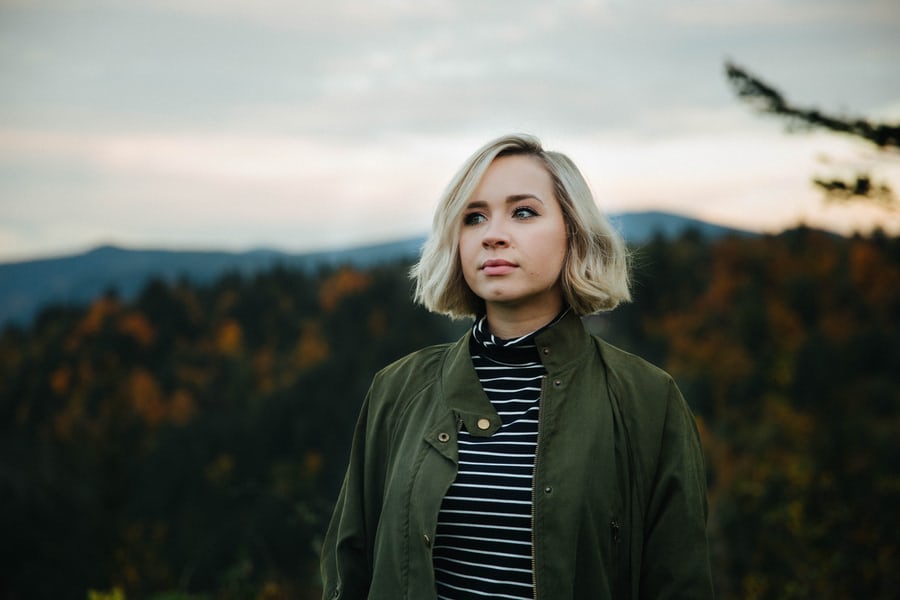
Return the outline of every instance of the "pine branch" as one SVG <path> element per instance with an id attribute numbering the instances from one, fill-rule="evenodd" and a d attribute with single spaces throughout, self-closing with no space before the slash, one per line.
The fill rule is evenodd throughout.
<path id="1" fill-rule="evenodd" d="M 788 118 L 792 126 L 809 129 L 818 127 L 836 132 L 848 134 L 872 143 L 882 149 L 900 149 L 900 124 L 874 123 L 865 119 L 840 117 L 827 114 L 815 109 L 797 107 L 790 104 L 780 92 L 747 71 L 731 62 L 726 62 L 726 75 L 739 98 L 750 104 L 760 112 Z"/>

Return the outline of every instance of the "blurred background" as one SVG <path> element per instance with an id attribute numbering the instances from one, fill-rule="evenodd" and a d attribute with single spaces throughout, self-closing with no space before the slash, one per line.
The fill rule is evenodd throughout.
<path id="1" fill-rule="evenodd" d="M 900 86 L 900 8 L 895 0 L 474 1 L 338 0 L 332 2 L 205 0 L 0 0 L 0 532 L 0 597 L 175 600 L 318 598 L 317 552 L 343 472 L 358 408 L 375 370 L 422 345 L 456 339 L 469 325 L 429 314 L 411 304 L 408 276 L 441 191 L 459 164 L 483 142 L 509 131 L 532 133 L 574 159 L 634 250 L 634 303 L 586 320 L 590 329 L 672 372 L 697 416 L 707 457 L 714 579 L 720 598 L 893 597 L 900 582 L 897 505 L 900 498 Z"/>

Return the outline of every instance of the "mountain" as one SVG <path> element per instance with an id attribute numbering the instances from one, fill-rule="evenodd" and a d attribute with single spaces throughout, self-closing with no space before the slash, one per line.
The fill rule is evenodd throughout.
<path id="1" fill-rule="evenodd" d="M 257 250 L 239 253 L 207 251 L 132 250 L 109 246 L 102 246 L 82 254 L 53 258 L 0 264 L 0 325 L 11 323 L 23 325 L 30 322 L 41 308 L 52 303 L 84 304 L 108 290 L 115 290 L 122 298 L 130 298 L 137 294 L 151 277 L 156 277 L 171 281 L 184 277 L 196 282 L 209 282 L 228 272 L 237 272 L 245 275 L 280 265 L 311 271 L 321 268 L 348 265 L 363 268 L 394 261 L 415 260 L 425 237 L 395 242 L 333 251 L 293 254 L 272 250 Z M 631 244 L 645 243 L 655 235 L 675 237 L 691 229 L 708 238 L 715 238 L 727 235 L 754 235 L 748 232 L 720 226 L 675 214 L 660 212 L 641 212 L 616 214 L 612 220 Z"/>
<path id="2" fill-rule="evenodd" d="M 705 238 L 714 239 L 731 235 L 742 236 L 753 236 L 758 234 L 749 231 L 715 224 L 681 215 L 658 211 L 649 211 L 645 212 L 630 212 L 611 215 L 611 220 L 629 243 L 634 244 L 641 244 L 646 242 L 656 235 L 661 235 L 667 238 L 675 238 L 690 230 L 695 231 Z"/>

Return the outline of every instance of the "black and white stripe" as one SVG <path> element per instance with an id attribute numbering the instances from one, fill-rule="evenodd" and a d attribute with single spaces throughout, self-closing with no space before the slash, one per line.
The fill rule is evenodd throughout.
<path id="1" fill-rule="evenodd" d="M 495 598 L 508 599 L 533 598 L 532 518 L 533 478 L 537 438 L 541 382 L 546 372 L 540 361 L 534 341 L 537 332 L 512 340 L 499 340 L 487 331 L 485 319 L 475 323 L 470 349 L 474 367 L 486 393 L 502 420 L 501 428 L 491 438 L 472 437 L 464 428 L 459 434 L 459 471 L 441 506 L 433 551 L 433 559 L 439 599 L 457 600 Z"/>

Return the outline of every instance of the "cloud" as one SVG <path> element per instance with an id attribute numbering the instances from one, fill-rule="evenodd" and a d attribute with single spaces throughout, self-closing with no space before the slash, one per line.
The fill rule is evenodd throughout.
<path id="1" fill-rule="evenodd" d="M 862 0 L 851 2 L 844 0 L 735 0 L 725 2 L 719 0 L 703 0 L 687 3 L 665 3 L 660 8 L 666 19 L 672 22 L 709 27 L 743 28 L 760 25 L 784 27 L 790 25 L 806 25 L 823 23 L 866 24 L 877 24 L 887 22 L 900 23 L 900 15 L 893 0 Z"/>
<path id="2" fill-rule="evenodd" d="M 302 250 L 419 235 L 427 231 L 433 206 L 449 174 L 446 164 L 460 162 L 459 145 L 470 151 L 473 143 L 430 144 L 421 139 L 399 136 L 385 143 L 341 143 L 326 139 L 210 135 L 116 134 L 39 134 L 7 131 L 0 134 L 0 173 L 16 171 L 15 192 L 9 189 L 0 196 L 7 247 L 0 247 L 2 256 L 20 256 L 37 253 L 40 249 L 91 245 L 100 240 L 130 240 L 131 244 L 241 248 L 268 246 Z"/>
<path id="3" fill-rule="evenodd" d="M 809 39 L 810 34 L 773 36 L 769 24 L 743 20 L 748 13 L 763 15 L 817 10 L 818 3 L 767 0 L 762 7 L 748 1 L 679 3 L 677 12 L 664 2 L 519 2 L 514 4 L 476 2 L 345 1 L 326 3 L 269 0 L 260 4 L 234 0 L 152 1 L 130 2 L 82 2 L 60 8 L 5 10 L 16 27 L 5 26 L 3 70 L 12 93 L 0 101 L 0 123 L 17 126 L 119 130 L 150 124 L 154 129 L 259 130 L 305 135 L 374 136 L 399 132 L 476 130 L 501 120 L 506 128 L 527 126 L 601 129 L 627 124 L 665 103 L 679 107 L 701 103 L 712 108 L 735 102 L 725 88 L 720 65 L 728 54 L 799 88 L 798 93 L 845 76 L 860 64 L 855 38 Z M 867 95 L 887 92 L 856 84 L 855 97 L 843 100 L 864 109 L 872 104 Z M 832 22 L 854 12 L 865 13 L 856 3 L 828 3 Z M 690 26 L 691 14 L 735 16 L 730 22 Z M 832 61 L 829 73 L 810 69 L 827 50 L 846 57 Z M 804 73 L 803 77 L 781 77 L 782 68 Z M 799 18 L 781 26 L 806 29 Z M 833 91 L 816 98 L 828 102 Z"/>
<path id="4" fill-rule="evenodd" d="M 781 87 L 792 100 L 859 113 L 892 111 L 900 92 L 893 59 L 900 50 L 895 17 L 884 12 L 894 4 L 883 1 L 705 0 L 674 4 L 660 0 L 539 2 L 355 0 L 323 2 L 216 0 L 70 0 L 7 1 L 0 5 L 0 72 L 6 84 L 0 102 L 1 253 L 28 252 L 105 237 L 147 244 L 272 245 L 295 249 L 423 233 L 434 202 L 458 163 L 488 138 L 510 131 L 536 132 L 551 146 L 570 152 L 597 183 L 602 199 L 615 209 L 656 206 L 719 218 L 791 223 L 798 217 L 787 208 L 820 203 L 808 184 L 812 146 L 808 139 L 785 135 L 780 123 L 754 115 L 737 101 L 721 73 L 727 55 Z"/>

